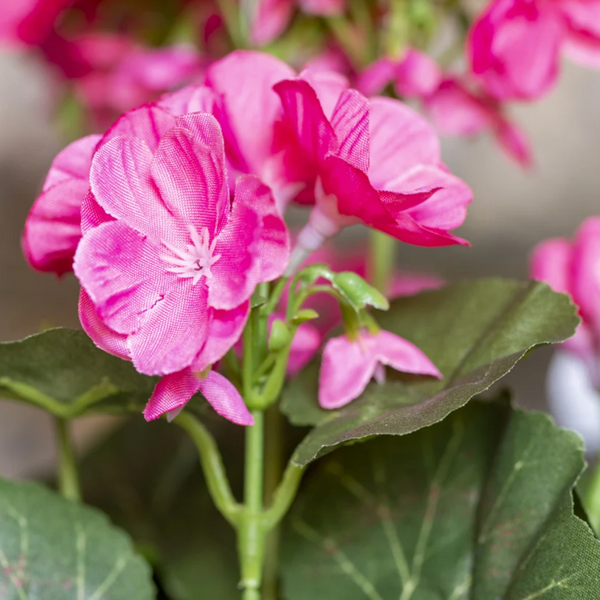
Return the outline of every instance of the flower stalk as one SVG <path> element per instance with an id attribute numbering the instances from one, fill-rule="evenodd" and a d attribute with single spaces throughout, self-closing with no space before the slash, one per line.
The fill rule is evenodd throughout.
<path id="1" fill-rule="evenodd" d="M 81 499 L 80 483 L 75 454 L 73 446 L 69 424 L 67 420 L 60 418 L 55 419 L 56 436 L 58 447 L 58 480 L 60 493 L 66 499 L 79 502 Z"/>
<path id="2" fill-rule="evenodd" d="M 600 461 L 598 461 L 595 468 L 588 486 L 586 494 L 586 510 L 587 510 L 591 525 L 596 534 L 600 534 Z"/>

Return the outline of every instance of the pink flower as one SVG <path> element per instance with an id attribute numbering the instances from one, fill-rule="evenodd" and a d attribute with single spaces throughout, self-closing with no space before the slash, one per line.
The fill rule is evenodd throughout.
<path id="1" fill-rule="evenodd" d="M 80 223 L 81 204 L 89 187 L 89 174 L 93 153 L 100 139 L 100 135 L 91 135 L 72 143 L 59 153 L 52 164 L 41 193 L 35 202 L 28 216 L 22 239 L 23 251 L 30 265 L 38 271 L 55 273 L 59 276 L 72 270 L 73 257 L 81 236 Z"/>
<path id="2" fill-rule="evenodd" d="M 597 268 L 600 258 L 600 217 L 592 217 L 583 222 L 572 241 L 562 238 L 549 239 L 541 243 L 535 248 L 531 260 L 530 274 L 533 278 L 547 283 L 556 291 L 569 294 L 578 307 L 582 321 L 577 330 L 576 335 L 562 344 L 564 348 L 584 361 L 589 371 L 592 380 L 596 386 L 600 387 L 600 275 Z"/>
<path id="3" fill-rule="evenodd" d="M 281 224 L 268 189 L 252 176 L 238 178 L 231 204 L 225 162 L 222 132 L 214 117 L 201 113 L 175 118 L 154 106 L 140 108 L 115 126 L 122 133 L 129 127 L 130 135 L 118 135 L 103 143 L 94 155 L 90 174 L 91 194 L 87 196 L 82 209 L 83 236 L 75 256 L 75 272 L 86 292 L 82 297 L 82 324 L 99 346 L 131 359 L 139 372 L 169 376 L 159 384 L 144 414 L 150 419 L 184 404 L 192 396 L 189 373 L 203 373 L 232 347 L 241 334 L 248 312 L 250 296 L 258 283 L 280 276 L 287 262 L 285 239 L 281 246 Z M 206 397 L 227 418 L 245 425 L 252 421 L 239 395 L 235 403 Z M 223 393 L 223 384 L 210 387 Z M 275 256 L 272 248 L 281 250 Z"/>
<path id="4" fill-rule="evenodd" d="M 432 362 L 414 345 L 406 340 L 387 331 L 381 331 L 375 334 L 362 331 L 354 341 L 345 335 L 330 339 L 324 348 L 319 380 L 319 404 L 326 409 L 333 409 L 343 407 L 361 394 L 373 376 L 379 383 L 385 379 L 385 365 L 389 366 L 399 371 L 442 378 L 441 374 Z"/>
<path id="5" fill-rule="evenodd" d="M 596 0 L 493 0 L 471 28 L 468 43 L 468 52 L 473 72 L 481 81 L 489 95 L 498 99 L 511 99 L 532 100 L 540 97 L 550 90 L 558 76 L 560 54 L 563 50 L 573 59 L 584 64 L 595 66 L 600 65 L 600 28 L 598 18 L 600 14 L 600 2 Z"/>
<path id="6" fill-rule="evenodd" d="M 299 235 L 299 246 L 312 251 L 343 227 L 361 222 L 408 243 L 426 246 L 438 246 L 467 243 L 448 232 L 464 222 L 471 193 L 467 185 L 449 173 L 441 161 L 439 142 L 434 131 L 423 118 L 400 102 L 386 98 L 367 99 L 354 90 L 335 90 L 330 83 L 320 90 L 309 82 L 308 73 L 298 79 L 279 83 L 274 87 L 281 97 L 284 109 L 283 137 L 290 179 L 303 180 L 308 199 L 314 199 L 315 206 L 311 213 L 308 227 Z"/>

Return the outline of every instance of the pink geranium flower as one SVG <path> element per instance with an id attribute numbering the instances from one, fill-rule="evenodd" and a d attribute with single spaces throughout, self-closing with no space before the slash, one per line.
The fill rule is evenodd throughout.
<path id="1" fill-rule="evenodd" d="M 540 97 L 550 90 L 558 77 L 560 54 L 562 50 L 574 60 L 590 66 L 600 66 L 600 0 L 493 0 L 471 28 L 468 43 L 468 52 L 473 74 L 479 78 L 488 94 L 499 99 L 513 99 L 532 100 Z"/>
<path id="2" fill-rule="evenodd" d="M 373 376 L 379 383 L 385 379 L 385 366 L 389 366 L 399 371 L 442 378 L 441 374 L 432 362 L 416 346 L 404 339 L 387 331 L 376 333 L 361 331 L 353 341 L 346 335 L 330 339 L 324 348 L 319 380 L 319 403 L 323 408 L 332 409 L 343 407 L 361 394 Z"/>
<path id="3" fill-rule="evenodd" d="M 175 118 L 154 106 L 143 107 L 115 126 L 122 133 L 104 142 L 94 156 L 90 176 L 91 194 L 86 197 L 82 212 L 83 236 L 75 256 L 75 272 L 85 290 L 81 301 L 82 324 L 99 346 L 131 360 L 140 372 L 167 376 L 156 389 L 144 414 L 150 419 L 182 406 L 191 396 L 190 373 L 203 373 L 226 353 L 240 337 L 249 309 L 249 298 L 258 283 L 279 276 L 287 263 L 286 244 L 280 245 L 281 227 L 269 190 L 253 176 L 241 177 L 236 183 L 234 199 L 230 204 L 222 133 L 213 116 L 201 113 Z M 230 395 L 228 402 L 206 397 L 225 417 L 242 424 L 250 424 L 251 418 L 238 394 L 235 403 Z M 207 389 L 234 391 L 220 382 Z M 271 251 L 274 242 L 280 251 L 276 257 Z"/>
<path id="4" fill-rule="evenodd" d="M 549 239 L 539 244 L 534 250 L 531 261 L 530 273 L 533 278 L 547 283 L 556 291 L 569 294 L 579 309 L 579 313 L 582 320 L 574 337 L 564 342 L 563 347 L 580 358 L 586 365 L 595 386 L 600 387 L 600 274 L 597 268 L 600 258 L 600 217 L 592 217 L 583 222 L 572 241 L 562 238 Z"/>

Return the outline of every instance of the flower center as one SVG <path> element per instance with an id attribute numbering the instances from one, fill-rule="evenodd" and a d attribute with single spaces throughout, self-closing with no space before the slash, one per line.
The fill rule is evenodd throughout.
<path id="1" fill-rule="evenodd" d="M 194 226 L 190 225 L 188 226 L 192 243 L 187 245 L 186 250 L 181 250 L 162 240 L 163 245 L 171 251 L 175 256 L 167 255 L 160 255 L 162 260 L 172 266 L 167 271 L 175 274 L 181 278 L 193 278 L 193 286 L 204 276 L 208 279 L 212 278 L 211 268 L 220 258 L 221 254 L 213 255 L 216 244 L 216 237 L 210 244 L 210 238 L 208 228 L 203 228 L 202 233 L 198 233 Z"/>

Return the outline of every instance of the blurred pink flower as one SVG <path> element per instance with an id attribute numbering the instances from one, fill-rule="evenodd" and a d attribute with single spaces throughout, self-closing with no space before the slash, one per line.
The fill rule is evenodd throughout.
<path id="1" fill-rule="evenodd" d="M 80 223 L 81 204 L 89 188 L 89 174 L 93 153 L 101 137 L 97 135 L 90 135 L 72 143 L 57 155 L 52 164 L 40 195 L 36 200 L 27 218 L 22 239 L 23 252 L 30 265 L 38 271 L 55 273 L 60 276 L 72 270 L 73 257 L 81 236 Z"/>
<path id="2" fill-rule="evenodd" d="M 497 99 L 535 100 L 548 92 L 556 81 L 559 69 L 560 54 L 562 50 L 573 60 L 589 66 L 600 66 L 600 0 L 493 0 L 475 22 L 470 32 L 468 42 L 468 53 L 473 74 L 479 78 L 488 94 Z"/>
<path id="3" fill-rule="evenodd" d="M 569 294 L 579 309 L 579 313 L 582 320 L 574 337 L 564 342 L 563 347 L 584 361 L 590 374 L 591 379 L 596 387 L 600 387 L 600 274 L 597 267 L 600 260 L 600 217 L 590 217 L 581 225 L 572 241 L 562 238 L 549 239 L 539 244 L 535 249 L 531 258 L 530 275 L 535 279 L 546 282 L 556 291 Z"/>
<path id="4" fill-rule="evenodd" d="M 279 276 L 285 267 L 287 242 L 281 239 L 280 225 L 269 190 L 251 175 L 238 178 L 232 205 L 225 171 L 223 138 L 217 121 L 206 113 L 176 118 L 151 105 L 123 118 L 115 127 L 121 134 L 101 144 L 94 157 L 90 174 L 91 190 L 82 209 L 83 236 L 75 257 L 75 271 L 86 293 L 82 297 L 82 324 L 99 346 L 131 360 L 141 373 L 171 376 L 185 370 L 201 374 L 225 354 L 240 337 L 248 312 L 248 301 L 257 283 Z M 185 380 L 184 390 L 189 390 L 189 376 L 171 377 L 157 389 L 144 415 L 149 419 L 179 406 L 165 406 L 166 398 L 177 398 L 180 406 L 192 395 L 171 393 Z M 241 399 L 225 416 L 236 422 L 249 425 L 249 416 Z"/>
<path id="5" fill-rule="evenodd" d="M 326 409 L 336 409 L 344 406 L 359 396 L 373 377 L 379 382 L 385 381 L 385 365 L 389 366 L 399 371 L 442 378 L 441 374 L 432 362 L 414 344 L 385 330 L 375 334 L 362 330 L 353 341 L 345 335 L 331 339 L 326 343 L 323 354 L 319 380 L 319 404 Z"/>

